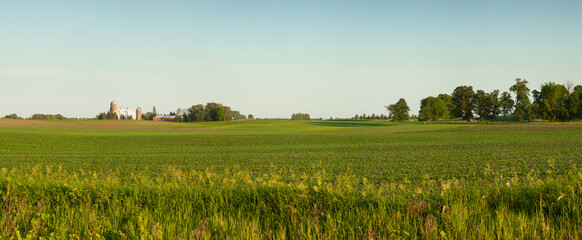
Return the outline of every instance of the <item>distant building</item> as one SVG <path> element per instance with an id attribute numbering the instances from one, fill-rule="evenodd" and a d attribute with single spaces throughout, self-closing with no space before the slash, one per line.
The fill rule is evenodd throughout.
<path id="1" fill-rule="evenodd" d="M 117 119 L 126 119 L 141 120 L 141 109 L 139 106 L 136 111 L 134 111 L 128 108 L 125 109 L 119 108 L 118 109 L 117 102 L 112 100 L 110 108 L 110 112 L 111 112 L 115 114 Z"/>
<path id="2" fill-rule="evenodd" d="M 159 115 L 154 117 L 153 116 L 153 121 L 160 121 L 175 122 L 175 116 L 165 115 Z"/>

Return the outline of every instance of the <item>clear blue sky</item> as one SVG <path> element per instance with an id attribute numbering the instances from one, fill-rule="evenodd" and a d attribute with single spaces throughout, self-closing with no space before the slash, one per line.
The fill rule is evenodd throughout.
<path id="1" fill-rule="evenodd" d="M 472 85 L 475 89 L 507 91 L 516 77 L 526 78 L 534 90 L 546 81 L 582 83 L 582 1 L 265 1 L 0 1 L 0 116 L 13 113 L 26 117 L 36 113 L 60 113 L 69 117 L 91 117 L 108 110 L 110 101 L 117 100 L 120 106 L 134 108 L 140 106 L 147 112 L 155 105 L 159 112 L 168 112 L 200 103 L 220 102 L 244 113 L 266 118 L 288 117 L 295 112 L 308 112 L 313 117 L 350 117 L 356 114 L 387 113 L 384 106 L 405 97 L 414 114 L 418 113 L 420 100 L 427 96 L 449 93 L 458 85 Z"/>

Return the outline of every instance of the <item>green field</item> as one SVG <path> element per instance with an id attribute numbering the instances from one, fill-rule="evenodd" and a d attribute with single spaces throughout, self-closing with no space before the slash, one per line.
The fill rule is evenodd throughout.
<path id="1" fill-rule="evenodd" d="M 246 121 L 215 123 L 173 123 L 141 121 L 56 121 L 0 120 L 0 186 L 1 204 L 0 235 L 5 237 L 107 239 L 227 239 L 396 239 L 400 238 L 447 239 L 580 238 L 582 233 L 582 171 L 578 167 L 582 161 L 582 123 L 482 124 L 448 124 L 398 123 L 386 121 Z"/>

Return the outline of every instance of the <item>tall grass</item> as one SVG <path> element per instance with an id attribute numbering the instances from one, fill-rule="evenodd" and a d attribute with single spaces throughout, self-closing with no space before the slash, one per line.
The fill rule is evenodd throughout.
<path id="1" fill-rule="evenodd" d="M 157 174 L 139 171 L 129 174 L 116 169 L 92 170 L 68 170 L 57 165 L 31 167 L 0 168 L 0 238 L 109 239 L 399 239 L 580 239 L 582 232 L 581 200 L 582 194 L 582 173 L 576 169 L 562 175 L 540 175 L 533 173 L 522 176 L 501 176 L 490 170 L 485 174 L 491 176 L 483 180 L 459 178 L 439 179 L 426 176 L 420 181 L 375 182 L 349 171 L 338 174 L 330 174 L 324 169 L 316 169 L 309 174 L 271 167 L 269 173 L 256 173 L 236 168 L 216 171 L 211 168 L 201 171 L 169 167 Z"/>

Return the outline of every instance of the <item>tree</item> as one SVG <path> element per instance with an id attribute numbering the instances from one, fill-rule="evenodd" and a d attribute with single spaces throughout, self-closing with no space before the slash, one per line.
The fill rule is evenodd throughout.
<path id="1" fill-rule="evenodd" d="M 510 87 L 510 91 L 514 92 L 516 94 L 515 109 L 514 113 L 516 117 L 519 122 L 523 122 L 526 117 L 530 118 L 532 121 L 530 102 L 529 96 L 530 94 L 530 90 L 527 86 L 527 82 L 525 79 L 521 80 L 521 78 L 517 78 L 514 85 Z"/>
<path id="2" fill-rule="evenodd" d="M 182 110 L 183 109 L 178 108 L 175 113 L 175 122 L 181 122 L 183 121 Z"/>
<path id="3" fill-rule="evenodd" d="M 446 103 L 443 99 L 436 97 L 428 97 L 421 100 L 421 105 L 418 118 L 421 120 L 432 120 L 445 119 L 449 118 L 449 111 L 448 107 Z"/>
<path id="4" fill-rule="evenodd" d="M 157 116 L 157 113 L 156 108 L 157 107 L 153 106 L 153 116 Z"/>
<path id="5" fill-rule="evenodd" d="M 439 93 L 438 98 L 443 100 L 445 103 L 447 107 L 449 115 L 448 117 L 450 118 L 453 110 L 452 98 L 451 95 L 445 94 L 440 94 Z"/>
<path id="6" fill-rule="evenodd" d="M 476 112 L 479 116 L 481 120 L 485 120 L 494 121 L 497 117 L 501 111 L 501 104 L 499 100 L 499 90 L 495 90 L 490 93 L 486 93 L 482 90 L 478 90 L 475 96 Z"/>
<path id="7" fill-rule="evenodd" d="M 215 112 L 215 109 L 222 108 L 222 113 L 224 113 L 224 110 L 222 104 L 211 102 L 209 103 L 207 103 L 205 108 L 206 112 L 207 112 L 205 121 L 218 121 L 214 119 L 212 113 Z"/>
<path id="8" fill-rule="evenodd" d="M 512 114 L 513 108 L 515 104 L 515 102 L 512 98 L 511 94 L 508 92 L 503 92 L 500 99 L 501 105 L 501 113 L 505 116 Z"/>
<path id="9" fill-rule="evenodd" d="M 532 110 L 532 115 L 537 115 L 537 117 L 542 118 L 542 104 L 543 100 L 541 96 L 541 92 L 537 90 L 534 90 L 531 92 L 534 100 L 532 104 L 530 105 Z"/>
<path id="10" fill-rule="evenodd" d="M 582 85 L 578 85 L 574 87 L 574 93 L 577 93 L 579 97 L 578 104 L 577 117 L 582 117 Z"/>
<path id="11" fill-rule="evenodd" d="M 254 119 L 254 118 L 253 114 L 249 114 L 247 118 L 250 119 Z"/>
<path id="12" fill-rule="evenodd" d="M 579 115 L 582 102 L 582 101 L 578 92 L 577 91 L 573 91 L 568 97 L 567 102 L 567 107 L 569 114 L 570 119 L 574 119 Z"/>
<path id="13" fill-rule="evenodd" d="M 232 119 L 235 120 L 241 119 L 241 115 L 239 111 L 232 111 Z"/>
<path id="14" fill-rule="evenodd" d="M 148 113 L 142 113 L 142 119 L 145 120 L 153 120 L 153 117 L 155 117 L 154 113 L 150 112 L 146 112 Z"/>
<path id="15" fill-rule="evenodd" d="M 232 112 L 231 108 L 227 106 L 223 106 L 224 112 L 224 117 L 226 121 L 234 120 L 233 119 Z"/>
<path id="16" fill-rule="evenodd" d="M 207 112 L 204 106 L 205 105 L 199 104 L 198 105 L 194 105 L 190 108 L 188 109 L 188 113 L 186 118 L 184 118 L 188 121 L 193 122 L 200 122 L 207 121 Z"/>
<path id="17" fill-rule="evenodd" d="M 386 106 L 387 110 L 389 111 L 390 115 L 389 117 L 392 117 L 393 121 L 402 121 L 409 120 L 410 118 L 409 113 L 410 109 L 407 104 L 404 98 L 400 98 L 398 102 L 394 104 L 390 104 L 389 106 Z"/>
<path id="18" fill-rule="evenodd" d="M 567 100 L 569 95 L 566 87 L 562 85 L 551 82 L 547 82 L 549 83 L 542 84 L 540 94 L 540 112 L 543 119 L 552 121 L 563 120 L 567 119 L 569 116 L 567 106 Z"/>
<path id="19" fill-rule="evenodd" d="M 451 100 L 453 108 L 452 113 L 453 117 L 462 117 L 463 119 L 468 121 L 473 118 L 474 100 L 475 93 L 473 90 L 472 86 L 460 86 L 455 88 L 451 96 Z"/>
<path id="20" fill-rule="evenodd" d="M 96 118 L 96 119 L 103 120 L 107 120 L 111 119 L 113 120 L 117 119 L 117 115 L 113 112 L 111 111 L 107 111 L 109 112 L 103 112 L 97 115 Z M 142 116 L 143 118 L 143 113 Z"/>
<path id="21" fill-rule="evenodd" d="M 209 115 L 210 115 L 212 121 L 226 121 L 225 115 L 225 111 L 224 108 L 220 107 L 212 109 L 212 110 Z"/>

